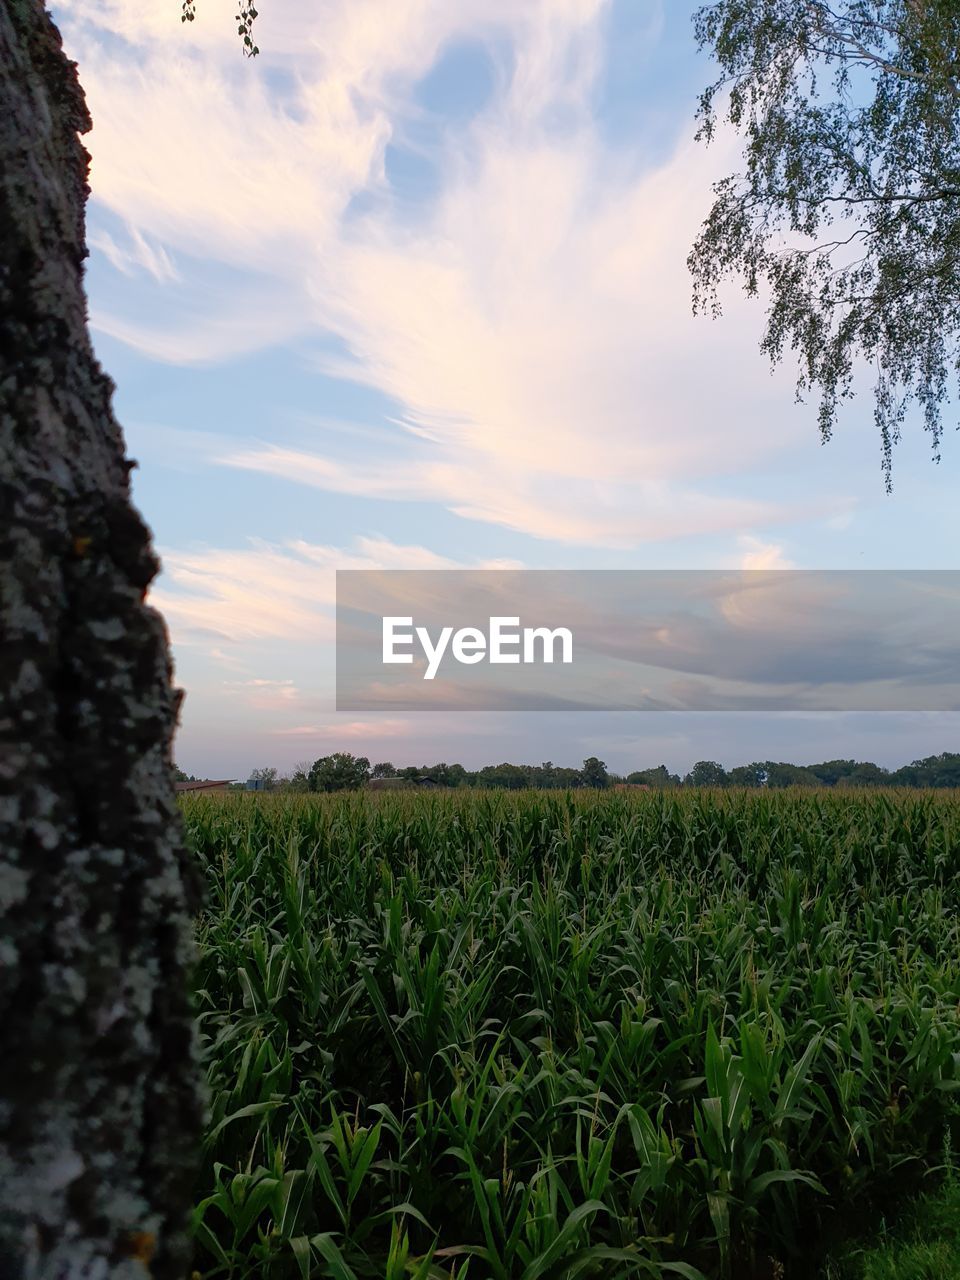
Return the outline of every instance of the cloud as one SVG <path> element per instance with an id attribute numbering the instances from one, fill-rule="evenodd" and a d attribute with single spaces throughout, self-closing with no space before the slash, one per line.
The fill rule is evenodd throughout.
<path id="1" fill-rule="evenodd" d="M 741 535 L 738 541 L 742 551 L 740 567 L 745 570 L 760 570 L 791 569 L 797 567 L 785 554 L 781 545 L 764 541 L 752 535 Z"/>
<path id="2" fill-rule="evenodd" d="M 162 573 L 151 593 L 150 602 L 164 614 L 177 646 L 200 643 L 211 652 L 221 652 L 222 646 L 256 645 L 269 640 L 312 643 L 333 640 L 337 569 L 460 569 L 466 565 L 418 545 L 402 546 L 382 537 L 357 537 L 349 549 L 297 540 L 278 545 L 251 538 L 249 546 L 235 549 L 162 550 Z M 473 568 L 518 568 L 517 562 L 483 559 Z M 259 680 L 247 687 L 263 687 L 277 682 Z"/>
<path id="3" fill-rule="evenodd" d="M 323 1 L 309 14 L 291 0 L 276 0 L 259 21 L 263 56 L 252 64 L 241 59 L 226 15 L 219 35 L 213 13 L 186 29 L 127 0 L 69 1 L 63 7 L 71 50 L 79 57 L 96 124 L 91 140 L 95 205 L 128 224 L 136 251 L 98 237 L 100 248 L 121 271 L 148 245 L 158 262 L 177 262 L 182 279 L 163 278 L 166 315 L 145 319 L 141 306 L 93 312 L 100 329 L 156 358 L 181 363 L 224 360 L 276 342 L 335 334 L 347 354 L 323 363 L 324 372 L 372 387 L 401 405 L 394 458 L 363 462 L 273 443 L 226 453 L 224 462 L 345 493 L 441 504 L 457 514 L 549 539 L 615 547 L 695 533 L 762 527 L 813 513 L 832 517 L 839 504 L 827 494 L 788 511 L 740 492 L 740 478 L 796 445 L 801 420 L 785 388 L 770 382 L 753 342 L 760 316 L 738 300 L 721 326 L 691 319 L 685 255 L 709 199 L 709 182 L 732 158 L 728 139 L 706 154 L 686 134 L 667 163 L 651 167 L 629 149 L 610 149 L 592 118 L 593 95 L 604 69 L 604 0 L 473 0 Z M 437 184 L 412 208 L 390 186 L 387 158 L 424 114 L 414 88 L 446 48 L 468 39 L 486 48 L 496 72 L 491 100 L 453 136 L 438 128 L 427 154 Z"/>
<path id="4" fill-rule="evenodd" d="M 471 709 L 573 706 L 616 709 L 957 709 L 959 575 L 945 572 L 931 574 L 752 570 L 727 572 L 567 572 L 460 574 L 362 574 L 343 583 L 342 607 L 351 627 L 348 644 L 339 643 L 337 668 L 338 706 L 345 709 Z M 514 626 L 567 627 L 573 638 L 570 664 L 461 665 L 448 650 L 436 678 L 425 683 L 421 658 L 428 646 L 414 639 L 412 665 L 383 666 L 380 617 L 390 614 L 412 615 L 416 627 L 436 641 L 441 628 L 486 627 L 495 614 L 515 619 Z"/>
<path id="5" fill-rule="evenodd" d="M 180 276 L 168 253 L 160 246 L 150 245 L 141 233 L 135 228 L 128 228 L 128 246 L 120 245 L 108 231 L 95 229 L 88 238 L 90 248 L 101 252 L 115 268 L 123 274 L 132 277 L 140 270 L 145 272 L 157 282 L 162 283 L 179 280 Z"/>
<path id="6" fill-rule="evenodd" d="M 810 510 L 810 504 L 777 507 L 770 502 L 709 495 L 681 486 L 646 480 L 625 481 L 612 477 L 588 483 L 586 477 L 557 476 L 547 460 L 539 471 L 508 472 L 487 455 L 472 453 L 456 461 L 456 448 L 446 446 L 427 457 L 346 462 L 300 449 L 266 445 L 223 451 L 218 460 L 228 466 L 275 476 L 330 492 L 387 500 L 440 503 L 456 514 L 562 542 L 620 547 L 703 532 L 734 531 L 744 527 L 794 519 Z"/>
<path id="7" fill-rule="evenodd" d="M 300 693 L 292 679 L 281 679 L 253 678 L 248 680 L 224 681 L 222 685 L 233 693 L 239 693 L 247 706 L 254 710 L 262 710 L 283 712 L 300 701 Z"/>
<path id="8" fill-rule="evenodd" d="M 192 276 L 177 298 L 172 318 L 165 320 L 159 315 L 149 321 L 97 303 L 91 306 L 90 317 L 93 329 L 128 346 L 155 361 L 183 367 L 213 365 L 294 340 L 309 326 L 309 310 L 297 294 L 274 281 L 247 286 L 233 281 L 225 295 L 214 282 L 199 278 Z"/>
<path id="9" fill-rule="evenodd" d="M 164 614 L 176 642 L 214 640 L 217 644 L 260 641 L 273 637 L 315 639 L 332 637 L 332 624 L 324 612 L 330 601 L 329 571 L 325 573 L 290 549 L 255 543 L 246 549 L 189 552 L 169 550 L 163 553 L 163 572 L 151 594 L 151 602 Z"/>
<path id="10" fill-rule="evenodd" d="M 314 737 L 327 738 L 334 737 L 339 741 L 350 742 L 368 740 L 378 741 L 387 738 L 405 738 L 410 731 L 411 725 L 409 721 L 403 720 L 378 719 L 370 721 L 338 721 L 321 724 L 300 726 L 271 730 L 271 735 L 277 737 Z"/>

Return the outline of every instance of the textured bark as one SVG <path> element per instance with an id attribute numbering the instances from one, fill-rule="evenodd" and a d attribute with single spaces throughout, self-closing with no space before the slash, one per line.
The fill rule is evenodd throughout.
<path id="1" fill-rule="evenodd" d="M 163 622 L 143 601 L 156 568 L 147 529 L 131 505 L 123 439 L 111 409 L 112 385 L 94 359 L 87 330 L 83 275 L 87 156 L 77 136 L 89 126 L 82 91 L 41 0 L 0 0 L 0 1037 L 0 1275 L 5 1280 L 107 1280 L 182 1276 L 188 1264 L 184 1220 L 202 1108 L 187 985 L 196 884 L 181 841 L 169 756 L 177 709 Z"/>

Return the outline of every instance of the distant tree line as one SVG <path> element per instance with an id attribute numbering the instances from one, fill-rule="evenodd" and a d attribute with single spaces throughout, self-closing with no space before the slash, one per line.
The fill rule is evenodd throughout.
<path id="1" fill-rule="evenodd" d="M 290 775 L 280 775 L 276 767 L 254 769 L 249 777 L 259 791 L 326 792 L 358 789 L 373 780 L 395 779 L 397 784 L 516 790 L 533 789 L 603 788 L 626 784 L 662 789 L 685 787 L 744 787 L 749 788 L 894 786 L 920 788 L 960 788 L 960 753 L 945 752 L 918 760 L 894 770 L 852 759 L 840 759 L 803 766 L 767 760 L 726 769 L 716 761 L 698 761 L 686 775 L 671 773 L 664 764 L 622 775 L 609 772 L 605 763 L 596 757 L 585 758 L 580 768 L 559 766 L 549 761 L 536 765 L 501 763 L 470 771 L 460 764 L 441 763 L 399 767 L 390 762 L 370 763 L 369 758 L 345 752 L 337 752 L 297 766 Z M 238 783 L 237 790 L 251 785 Z"/>
<path id="2" fill-rule="evenodd" d="M 797 786 L 860 787 L 893 786 L 921 788 L 945 788 L 960 787 L 960 754 L 945 752 L 914 761 L 895 770 L 889 770 L 873 763 L 846 759 L 839 759 L 803 766 L 782 762 L 767 761 L 737 766 L 728 771 L 715 761 L 699 761 L 682 780 L 676 775 L 668 775 L 663 767 L 628 775 L 628 781 L 645 782 L 649 785 L 675 785 L 748 787 L 752 788 Z"/>
<path id="3" fill-rule="evenodd" d="M 399 783 L 425 783 L 445 787 L 466 787 L 512 789 L 563 789 L 573 787 L 606 787 L 613 780 L 604 763 L 595 757 L 587 758 L 579 769 L 557 766 L 550 761 L 538 766 L 509 764 L 489 765 L 472 772 L 460 764 L 440 763 L 399 767 L 390 762 L 379 762 L 372 765 L 366 757 L 356 757 L 343 751 L 296 767 L 288 779 L 277 779 L 277 785 L 295 791 L 332 791 L 358 788 L 368 781 L 394 779 Z"/>

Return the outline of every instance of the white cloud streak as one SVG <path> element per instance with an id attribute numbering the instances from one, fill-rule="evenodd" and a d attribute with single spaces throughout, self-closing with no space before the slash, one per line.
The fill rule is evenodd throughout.
<path id="1" fill-rule="evenodd" d="M 94 314 L 100 329 L 161 360 L 186 363 L 221 360 L 297 337 L 335 334 L 349 353 L 326 369 L 375 388 L 404 406 L 397 447 L 417 438 L 417 456 L 377 466 L 271 444 L 226 454 L 223 461 L 339 492 L 441 503 L 458 514 L 549 539 L 626 548 L 650 539 L 769 526 L 784 515 L 775 504 L 739 496 L 737 479 L 797 440 L 788 395 L 770 386 L 739 303 L 723 326 L 691 319 L 684 257 L 708 200 L 710 176 L 730 159 L 721 142 L 710 159 L 686 137 L 666 165 L 643 168 L 642 157 L 607 147 L 592 120 L 592 93 L 603 71 L 605 0 L 396 0 L 320 0 L 308 14 L 292 0 L 276 0 L 260 20 L 261 59 L 240 60 L 230 22 L 211 13 L 187 29 L 128 0 L 68 1 L 61 7 L 95 115 L 92 183 L 97 202 L 131 227 L 131 248 L 99 236 L 97 244 L 122 272 L 136 262 L 179 301 L 175 320 L 163 325 L 136 312 Z M 412 90 L 446 48 L 463 40 L 488 44 L 496 70 L 494 96 L 467 128 L 436 143 L 437 193 L 414 211 L 394 198 L 386 176 L 386 151 L 418 113 Z M 827 496 L 812 504 L 825 516 L 837 508 Z M 163 273 L 175 261 L 182 280 Z"/>
<path id="2" fill-rule="evenodd" d="M 298 540 L 277 546 L 257 540 L 240 549 L 163 550 L 163 573 L 150 595 L 150 602 L 164 614 L 177 645 L 202 644 L 219 652 L 222 645 L 255 645 L 270 639 L 301 643 L 333 642 L 336 595 L 336 569 L 413 569 L 520 568 L 517 561 L 487 560 L 469 566 L 420 546 L 400 546 L 385 538 L 357 537 L 350 549 Z"/>

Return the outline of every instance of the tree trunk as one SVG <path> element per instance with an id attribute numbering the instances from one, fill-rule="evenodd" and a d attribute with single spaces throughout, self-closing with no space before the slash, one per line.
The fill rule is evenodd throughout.
<path id="1" fill-rule="evenodd" d="M 184 1224 L 202 1107 L 188 988 L 197 882 L 182 843 L 172 779 L 171 742 L 177 712 L 164 625 L 143 599 L 157 567 L 144 523 L 131 505 L 123 439 L 111 409 L 112 385 L 95 360 L 87 331 L 83 276 L 87 155 L 77 135 L 90 127 L 82 91 L 41 0 L 0 0 L 0 1038 L 0 1275 L 5 1280 L 162 1280 L 183 1275 L 189 1260 Z"/>

